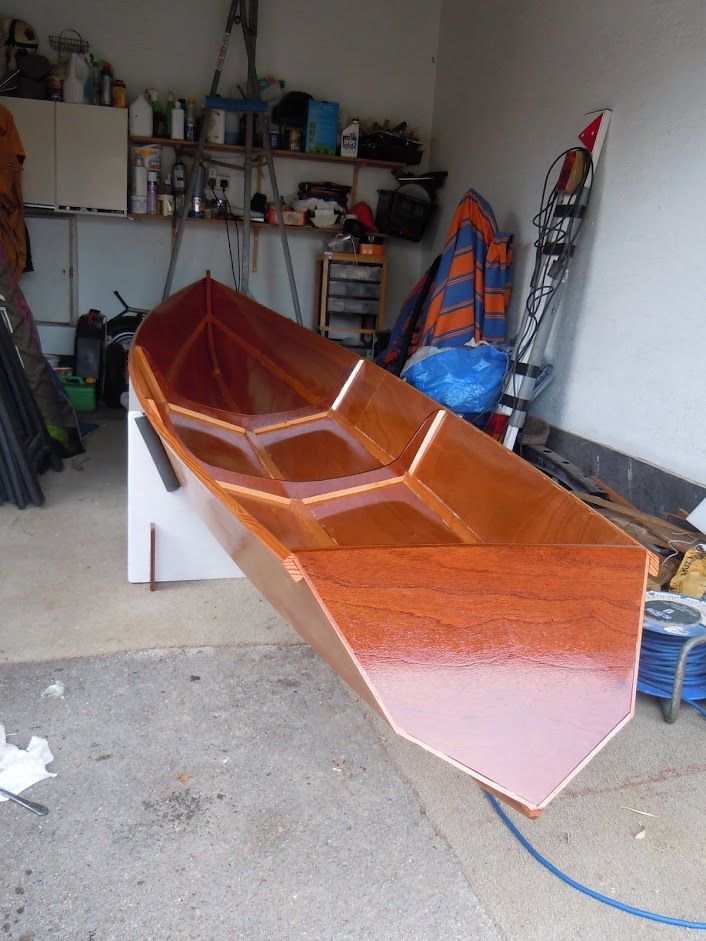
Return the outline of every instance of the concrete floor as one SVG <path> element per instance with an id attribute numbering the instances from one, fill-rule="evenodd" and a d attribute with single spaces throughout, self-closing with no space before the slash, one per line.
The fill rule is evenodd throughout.
<path id="1" fill-rule="evenodd" d="M 19 745 L 34 733 L 48 736 L 58 777 L 35 785 L 26 795 L 50 805 L 50 816 L 42 820 L 9 803 L 0 804 L 0 937 L 28 941 L 44 939 L 315 939 L 616 939 L 685 937 L 684 929 L 654 925 L 603 906 L 566 887 L 535 863 L 501 824 L 486 799 L 466 776 L 396 736 L 352 696 L 245 580 L 162 586 L 156 594 L 125 582 L 123 422 L 112 421 L 90 440 L 88 455 L 44 480 L 48 504 L 41 510 L 0 507 L 0 720 Z M 673 916 L 706 920 L 705 726 L 694 710 L 685 710 L 675 726 L 666 726 L 654 701 L 641 698 L 636 718 L 574 781 L 535 823 L 510 813 L 539 849 L 563 869 L 605 894 Z M 40 691 L 56 678 L 67 686 L 64 700 L 41 700 Z"/>

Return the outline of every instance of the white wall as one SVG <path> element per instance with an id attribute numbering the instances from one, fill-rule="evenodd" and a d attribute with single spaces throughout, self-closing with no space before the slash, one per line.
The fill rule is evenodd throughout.
<path id="1" fill-rule="evenodd" d="M 699 483 L 706 484 L 703 383 L 706 342 L 705 286 L 706 208 L 706 6 L 702 0 L 521 0 L 442 0 L 431 162 L 450 171 L 438 234 L 447 227 L 456 194 L 471 185 L 490 199 L 501 226 L 518 233 L 513 309 L 515 316 L 526 295 L 533 232 L 529 221 L 537 210 L 544 174 L 554 156 L 573 143 L 587 111 L 611 106 L 613 115 L 590 208 L 590 224 L 582 237 L 550 355 L 558 372 L 555 382 L 537 403 L 536 412 L 557 426 L 647 461 Z"/>
<path id="2" fill-rule="evenodd" d="M 350 6 L 323 0 L 264 0 L 261 7 L 257 62 L 259 74 L 273 73 L 286 80 L 288 90 L 299 89 L 339 102 L 346 113 L 410 121 L 428 139 L 432 116 L 434 69 L 440 0 L 361 0 Z M 225 0 L 196 5 L 188 0 L 110 3 L 99 0 L 65 0 L 60 4 L 46 0 L 25 0 L 19 14 L 35 27 L 49 56 L 48 35 L 71 25 L 90 41 L 92 52 L 112 63 L 116 76 L 127 80 L 130 101 L 144 87 L 157 87 L 164 96 L 171 87 L 178 96 L 203 95 L 210 85 L 229 3 Z M 132 304 L 149 308 L 160 299 L 169 259 L 169 226 L 158 222 L 131 222 L 90 218 L 79 220 L 79 312 L 96 307 L 109 314 L 118 310 L 111 291 L 116 287 Z M 187 233 L 175 289 L 201 275 L 210 266 L 215 277 L 230 282 L 230 268 L 224 229 L 197 222 Z M 291 316 L 292 308 L 276 231 L 261 234 L 257 274 L 251 275 L 251 289 L 259 300 Z M 396 243 L 390 250 L 391 281 L 388 297 L 388 320 L 393 320 L 399 305 L 419 274 L 421 253 L 417 246 Z M 290 242 L 305 320 L 313 310 L 314 260 L 324 244 L 320 236 L 293 233 Z M 351 182 L 351 168 L 278 160 L 280 191 L 291 194 L 302 179 Z M 244 80 L 246 64 L 241 34 L 234 32 L 221 85 L 222 94 L 234 94 L 234 82 Z M 395 184 L 388 172 L 362 170 L 358 194 L 376 206 L 377 188 Z"/>

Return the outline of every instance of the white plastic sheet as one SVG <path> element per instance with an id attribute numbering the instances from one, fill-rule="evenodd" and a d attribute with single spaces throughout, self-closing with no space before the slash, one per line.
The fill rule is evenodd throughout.
<path id="1" fill-rule="evenodd" d="M 0 786 L 14 794 L 18 794 L 37 782 L 56 775 L 46 770 L 46 765 L 53 761 L 54 757 L 48 745 L 47 740 L 33 735 L 26 749 L 22 749 L 15 745 L 7 742 L 4 725 L 0 724 Z M 0 794 L 0 803 L 9 799 Z"/>

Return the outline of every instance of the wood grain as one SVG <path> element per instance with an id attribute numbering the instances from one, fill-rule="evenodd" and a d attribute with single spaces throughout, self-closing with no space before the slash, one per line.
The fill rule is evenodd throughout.
<path id="1" fill-rule="evenodd" d="M 452 546 L 405 549 L 348 549 L 296 553 L 306 579 L 351 648 L 380 702 L 399 731 L 523 804 L 528 811 L 540 809 L 575 771 L 632 713 L 640 611 L 645 577 L 645 554 L 637 548 Z"/>

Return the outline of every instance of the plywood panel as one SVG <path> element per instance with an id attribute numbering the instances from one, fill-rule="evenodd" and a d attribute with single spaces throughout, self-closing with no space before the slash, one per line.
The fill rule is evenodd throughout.
<path id="1" fill-rule="evenodd" d="M 355 549 L 297 553 L 297 558 L 311 586 L 347 641 L 371 685 L 398 730 L 534 810 L 541 808 L 552 795 L 632 712 L 641 604 L 646 574 L 644 553 L 637 548 L 451 546 L 405 549 Z"/>

